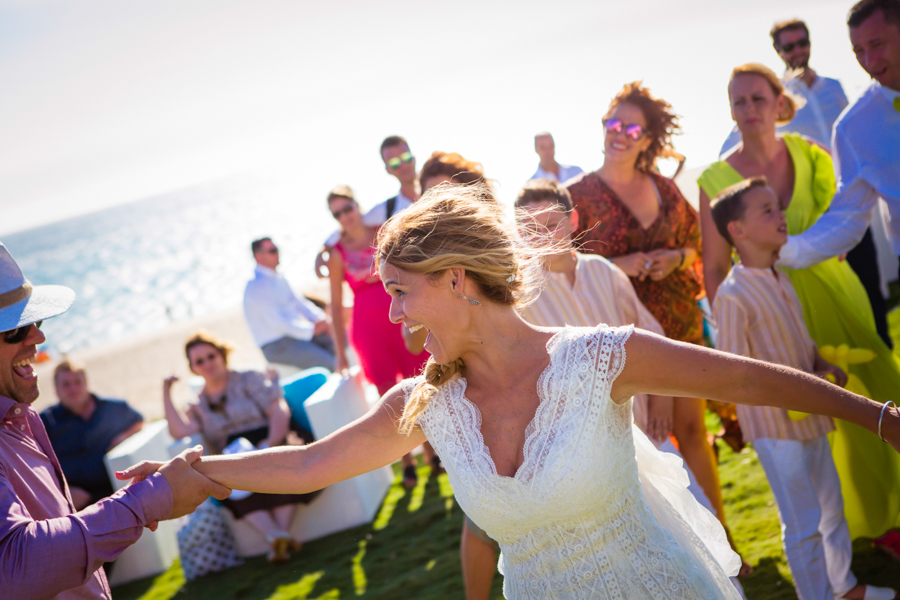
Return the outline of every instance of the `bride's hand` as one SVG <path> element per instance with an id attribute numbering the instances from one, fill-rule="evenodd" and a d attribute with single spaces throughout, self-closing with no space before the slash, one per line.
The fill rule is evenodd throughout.
<path id="1" fill-rule="evenodd" d="M 132 479 L 131 483 L 137 483 L 146 479 L 150 476 L 158 471 L 165 463 L 156 461 L 142 461 L 126 469 L 115 473 L 116 478 L 120 480 L 125 480 Z"/>
<path id="2" fill-rule="evenodd" d="M 900 454 L 900 409 L 893 405 L 884 412 L 882 420 L 882 426 L 881 430 L 882 438 L 887 442 Z"/>

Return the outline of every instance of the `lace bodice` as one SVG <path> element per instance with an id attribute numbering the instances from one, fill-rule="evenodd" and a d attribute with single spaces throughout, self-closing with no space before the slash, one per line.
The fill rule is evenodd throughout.
<path id="1" fill-rule="evenodd" d="M 504 594 L 509 599 L 686 599 L 737 598 L 725 574 L 694 531 L 677 512 L 656 486 L 650 495 L 659 506 L 650 507 L 643 490 L 649 486 L 640 474 L 635 444 L 631 402 L 616 404 L 610 398 L 611 385 L 625 364 L 625 343 L 634 328 L 611 328 L 601 325 L 598 329 L 563 328 L 547 344 L 550 362 L 538 381 L 539 406 L 526 431 L 523 463 L 513 478 L 499 475 L 482 437 L 480 409 L 465 397 L 466 380 L 458 375 L 442 386 L 418 422 L 442 459 L 462 510 L 501 545 L 500 570 L 505 575 Z M 656 514 L 675 524 L 664 528 Z M 410 380 L 407 387 L 410 391 L 417 380 Z M 672 471 L 669 464 L 660 472 Z"/>

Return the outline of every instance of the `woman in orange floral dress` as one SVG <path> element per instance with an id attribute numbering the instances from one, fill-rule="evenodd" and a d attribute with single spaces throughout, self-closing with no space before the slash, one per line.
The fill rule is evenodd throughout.
<path id="1" fill-rule="evenodd" d="M 613 100 L 603 121 L 605 130 L 605 160 L 600 170 L 580 176 L 568 185 L 578 217 L 578 236 L 584 252 L 603 255 L 629 275 L 639 298 L 660 323 L 669 338 L 696 344 L 703 344 L 702 314 L 697 302 L 703 293 L 700 257 L 700 232 L 698 215 L 681 194 L 674 182 L 654 171 L 657 158 L 672 153 L 670 137 L 678 131 L 677 118 L 666 101 L 652 97 L 647 89 L 635 82 L 625 86 Z M 667 411 L 679 449 L 724 525 L 724 512 L 716 460 L 708 441 L 704 419 L 705 399 L 679 398 L 675 402 L 659 399 L 648 407 L 652 419 L 665 420 Z"/>

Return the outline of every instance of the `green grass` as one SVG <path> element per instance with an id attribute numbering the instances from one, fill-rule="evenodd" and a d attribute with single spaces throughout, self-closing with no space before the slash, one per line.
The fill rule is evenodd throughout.
<path id="1" fill-rule="evenodd" d="M 356 598 L 387 599 L 453 600 L 464 598 L 458 548 L 463 514 L 455 502 L 446 475 L 428 479 L 429 469 L 420 467 L 420 486 L 410 492 L 403 490 L 398 477 L 374 523 L 308 543 L 286 565 L 272 566 L 263 557 L 249 558 L 243 566 L 185 583 L 178 561 L 163 575 L 117 587 L 113 591 L 115 600 L 332 600 Z M 790 573 L 781 548 L 779 523 L 774 501 L 754 451 L 748 448 L 737 455 L 720 443 L 720 470 L 727 517 L 734 537 L 745 559 L 753 565 L 755 573 L 741 580 L 749 600 L 796 600 Z M 853 570 L 862 582 L 900 588 L 900 565 L 871 547 L 871 540 L 859 539 L 854 544 Z M 501 575 L 496 575 L 491 599 L 501 598 Z M 709 416 L 708 427 L 715 428 L 714 417 Z"/>
<path id="2" fill-rule="evenodd" d="M 435 478 L 430 477 L 430 468 L 419 469 L 420 485 L 408 493 L 400 484 L 399 474 L 373 524 L 339 533 L 308 543 L 284 565 L 272 566 L 262 557 L 248 558 L 244 565 L 186 583 L 177 560 L 167 572 L 158 576 L 116 587 L 113 591 L 115 600 L 331 600 L 355 598 L 405 599 L 409 598 L 447 600 L 463 597 L 459 550 L 462 514 L 452 497 L 452 489 L 445 475 Z M 495 577 L 493 598 L 501 598 L 502 577 Z"/>

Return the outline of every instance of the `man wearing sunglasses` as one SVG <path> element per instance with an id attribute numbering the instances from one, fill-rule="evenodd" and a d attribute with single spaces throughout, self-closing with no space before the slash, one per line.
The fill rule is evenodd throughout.
<path id="1" fill-rule="evenodd" d="M 547 179 L 563 183 L 583 172 L 580 167 L 572 165 L 563 165 L 558 163 L 555 159 L 555 142 L 552 136 L 549 132 L 540 132 L 534 137 L 535 151 L 540 159 L 539 165 L 535 173 L 529 180 L 542 179 Z"/>
<path id="2" fill-rule="evenodd" d="M 83 510 L 76 512 L 68 485 L 41 419 L 31 406 L 39 395 L 37 376 L 33 368 L 38 345 L 47 340 L 39 328 L 42 321 L 66 312 L 74 300 L 74 291 L 62 286 L 32 286 L 5 247 L 0 243 L 0 597 L 26 600 L 42 598 L 73 599 L 111 599 L 111 595 L 102 564 L 113 560 L 140 537 L 144 527 L 155 529 L 157 521 L 179 517 L 192 511 L 211 495 L 224 500 L 231 491 L 203 477 L 190 466 L 203 451 L 197 447 L 166 463 L 165 471 L 129 486 Z"/>
<path id="3" fill-rule="evenodd" d="M 256 263 L 254 278 L 249 281 L 245 289 L 243 304 L 245 319 L 256 344 L 270 363 L 289 365 L 302 369 L 323 367 L 333 371 L 336 365 L 334 345 L 325 313 L 308 299 L 297 296 L 284 276 L 277 271 L 280 261 L 279 250 L 269 237 L 254 240 L 251 244 L 251 250 Z"/>
<path id="4" fill-rule="evenodd" d="M 416 168 L 416 161 L 405 138 L 393 134 L 384 139 L 380 147 L 380 154 L 384 164 L 386 172 L 396 178 L 401 185 L 398 194 L 374 206 L 363 217 L 363 222 L 370 227 L 377 227 L 383 224 L 392 216 L 410 206 L 419 198 L 420 194 Z M 328 276 L 323 270 L 327 263 L 327 254 L 340 238 L 340 232 L 336 231 L 330 235 L 316 259 L 315 266 L 316 275 L 320 278 L 324 278 Z"/>

